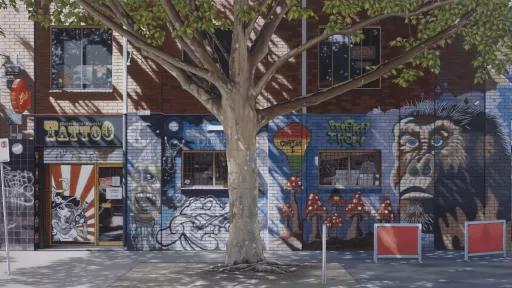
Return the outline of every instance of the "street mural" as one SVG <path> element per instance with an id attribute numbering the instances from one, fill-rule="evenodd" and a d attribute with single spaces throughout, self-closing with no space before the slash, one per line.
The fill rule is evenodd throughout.
<path id="1" fill-rule="evenodd" d="M 464 221 L 505 219 L 510 221 L 510 140 L 503 117 L 508 118 L 498 108 L 498 100 L 484 106 L 484 95 L 480 93 L 467 93 L 456 97 L 447 92 L 441 92 L 436 101 L 422 101 L 387 111 L 376 109 L 365 115 L 339 115 L 309 114 L 305 117 L 292 115 L 279 117 L 269 125 L 269 141 L 275 148 L 271 149 L 269 169 L 272 178 L 269 187 L 273 187 L 269 201 L 279 203 L 273 207 L 280 217 L 279 223 L 270 219 L 271 247 L 284 246 L 292 250 L 320 249 L 320 230 L 322 222 L 328 226 L 328 249 L 371 249 L 373 241 L 373 223 L 388 223 L 392 222 L 419 223 L 423 224 L 423 246 L 428 249 L 463 249 Z M 310 132 L 307 146 L 303 147 L 302 162 L 291 161 L 283 146 L 289 143 L 298 145 L 296 141 L 280 141 L 283 131 L 288 125 L 301 126 Z M 329 161 L 336 164 L 335 168 L 324 166 L 319 152 L 332 152 L 335 156 Z M 380 165 L 369 157 L 362 160 L 360 155 L 379 150 Z M 299 219 L 300 232 L 290 241 L 296 216 Z M 321 178 L 321 174 L 333 175 L 332 185 Z M 337 152 L 357 156 L 345 161 Z M 299 208 L 297 214 L 290 200 L 296 197 Z M 294 189 L 292 183 L 299 187 Z"/>
<path id="2" fill-rule="evenodd" d="M 156 239 L 156 234 L 160 228 L 161 222 L 161 184 L 162 180 L 161 161 L 161 142 L 160 133 L 159 116 L 130 116 L 128 120 L 127 136 L 128 164 L 127 187 L 128 185 L 127 198 L 129 211 L 127 224 L 128 232 L 127 243 L 130 248 L 136 250 L 152 250 L 159 249 Z"/>
<path id="3" fill-rule="evenodd" d="M 440 249 L 462 249 L 464 245 L 463 230 L 465 221 L 505 219 L 510 220 L 510 152 L 501 125 L 496 117 L 473 105 L 456 103 L 436 103 L 429 100 L 413 106 L 402 107 L 401 120 L 394 128 L 394 151 L 396 159 L 392 175 L 392 183 L 400 198 L 401 220 L 405 222 L 422 223 L 426 229 L 435 232 L 435 248 Z"/>
<path id="4" fill-rule="evenodd" d="M 509 136 L 502 126 L 502 113 L 495 107 L 486 108 L 482 103 L 483 94 L 472 93 L 456 96 L 442 92 L 436 101 L 422 101 L 396 109 L 381 111 L 377 108 L 365 115 L 310 114 L 298 116 L 291 115 L 275 118 L 263 132 L 265 145 L 258 143 L 260 195 L 260 220 L 263 233 L 268 232 L 267 249 L 315 250 L 321 248 L 320 233 L 323 222 L 328 226 L 328 249 L 371 249 L 373 242 L 373 224 L 397 222 L 423 224 L 423 244 L 425 249 L 459 249 L 463 247 L 462 237 L 464 220 L 510 219 L 510 165 Z M 153 116 L 140 116 L 129 124 L 129 228 L 129 242 L 137 249 L 202 250 L 224 250 L 230 225 L 227 219 L 229 197 L 227 189 L 220 187 L 196 187 L 189 185 L 182 186 L 184 151 L 224 151 L 225 143 L 222 127 L 218 121 L 208 116 Z"/>
<path id="5" fill-rule="evenodd" d="M 131 238 L 135 247 L 146 247 L 152 249 L 156 247 L 156 241 L 155 236 L 159 226 L 160 210 L 161 205 L 160 174 L 159 168 L 149 164 L 136 164 L 134 168 L 130 171 L 131 189 L 131 193 L 129 202 L 130 212 L 132 216 L 132 224 L 133 228 Z"/>
<path id="6" fill-rule="evenodd" d="M 228 206 L 219 202 L 215 197 L 211 196 L 206 197 L 190 198 L 179 209 L 171 220 L 168 227 L 160 230 L 157 238 L 161 246 L 166 247 L 177 243 L 183 250 L 225 250 L 228 237 L 229 227 L 229 215 Z"/>
<path id="7" fill-rule="evenodd" d="M 18 250 L 30 250 L 34 249 L 34 208 L 36 203 L 35 198 L 34 158 L 33 141 L 25 139 L 23 140 L 18 140 L 10 139 L 11 162 L 4 163 L 4 184 L 6 199 L 6 208 L 8 223 L 8 234 L 10 239 L 9 244 L 11 249 Z M 0 244 L 3 248 L 4 238 L 3 225 L 0 225 Z M 3 218 L 2 208 L 0 204 L 0 217 Z"/>
<path id="8" fill-rule="evenodd" d="M 53 243 L 80 242 L 90 243 L 95 241 L 95 196 L 96 174 L 94 165 L 50 165 L 51 185 L 51 231 Z"/>

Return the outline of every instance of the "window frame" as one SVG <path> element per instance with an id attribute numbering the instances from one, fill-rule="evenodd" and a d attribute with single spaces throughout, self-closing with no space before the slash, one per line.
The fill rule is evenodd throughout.
<path id="1" fill-rule="evenodd" d="M 378 189 L 382 188 L 382 151 L 377 149 L 363 149 L 359 150 L 353 149 L 348 150 L 340 149 L 335 149 L 333 150 L 319 150 L 317 153 L 317 163 L 316 167 L 317 171 L 317 186 L 320 188 L 328 188 L 333 189 L 331 188 L 348 189 Z M 366 153 L 370 154 L 375 154 L 378 158 L 379 164 L 377 169 L 376 167 L 376 175 L 379 175 L 379 184 L 374 186 L 370 186 L 348 185 L 345 186 L 341 185 L 326 185 L 320 183 L 320 153 L 342 153 L 349 154 Z M 349 157 L 348 164 L 348 171 L 351 171 L 351 157 Z M 352 177 L 349 177 L 350 182 Z"/>
<path id="2" fill-rule="evenodd" d="M 345 83 L 352 80 L 351 67 L 350 68 L 351 54 L 351 45 L 349 45 L 349 60 L 348 70 L 349 80 L 335 84 L 334 83 L 328 87 L 320 87 L 320 62 L 321 64 L 320 57 L 320 45 L 322 41 L 317 44 L 317 82 L 318 89 L 328 89 L 336 85 L 340 84 Z M 362 29 L 368 28 L 379 29 L 379 47 L 380 51 L 379 56 L 379 60 L 380 66 L 382 63 L 382 26 L 367 26 Z M 378 81 L 378 87 L 358 87 L 354 89 L 375 90 L 382 89 L 382 77 L 379 77 L 378 79 L 371 82 Z M 321 35 L 320 30 L 325 29 L 326 25 L 320 25 L 318 29 L 319 31 L 319 35 Z M 338 35 L 349 36 L 341 34 L 334 34 Z"/>
<path id="3" fill-rule="evenodd" d="M 49 87 L 49 92 L 109 92 L 113 92 L 114 86 L 113 82 L 114 76 L 113 78 L 114 54 L 114 32 L 112 29 L 108 29 L 112 32 L 111 39 L 112 50 L 111 57 L 111 74 L 111 86 L 110 88 L 53 88 L 53 81 L 51 72 L 53 64 L 53 34 L 52 29 L 81 29 L 81 36 L 83 33 L 83 29 L 102 29 L 102 27 L 93 25 L 85 25 L 77 27 L 68 26 L 64 25 L 51 25 L 48 27 L 49 31 L 49 47 L 50 45 L 49 54 L 49 64 L 50 68 Z M 81 66 L 83 65 L 83 45 L 80 50 Z M 83 87 L 83 69 L 81 69 L 81 86 Z"/>
<path id="4" fill-rule="evenodd" d="M 216 185 L 216 176 L 215 178 L 216 172 L 216 159 L 215 155 L 223 153 L 227 157 L 225 150 L 183 150 L 181 154 L 182 163 L 181 168 L 181 189 L 228 189 L 228 170 L 226 176 L 226 185 Z M 209 153 L 213 154 L 212 161 L 212 185 L 185 185 L 184 182 L 185 172 L 184 174 L 185 168 L 185 154 L 199 154 L 201 153 Z M 226 162 L 226 171 L 228 168 Z"/>

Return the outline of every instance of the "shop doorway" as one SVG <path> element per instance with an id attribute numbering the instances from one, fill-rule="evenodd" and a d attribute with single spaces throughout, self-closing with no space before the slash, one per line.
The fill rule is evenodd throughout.
<path id="1" fill-rule="evenodd" d="M 48 174 L 47 201 L 48 205 L 47 224 L 48 237 L 50 245 L 64 245 L 68 244 L 83 245 L 122 245 L 123 237 L 123 200 L 122 177 L 123 170 L 121 165 L 83 164 L 49 164 L 47 168 Z"/>

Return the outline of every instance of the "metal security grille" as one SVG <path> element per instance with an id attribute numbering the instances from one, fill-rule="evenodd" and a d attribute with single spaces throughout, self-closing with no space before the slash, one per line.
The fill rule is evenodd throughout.
<path id="1" fill-rule="evenodd" d="M 380 187 L 381 162 L 380 151 L 364 151 L 327 151 L 319 152 L 319 185 L 342 187 Z"/>
<path id="2" fill-rule="evenodd" d="M 208 186 L 219 186 L 223 187 L 227 186 L 227 165 L 226 156 L 224 151 L 188 151 L 183 153 L 183 181 L 182 183 L 183 187 Z"/>

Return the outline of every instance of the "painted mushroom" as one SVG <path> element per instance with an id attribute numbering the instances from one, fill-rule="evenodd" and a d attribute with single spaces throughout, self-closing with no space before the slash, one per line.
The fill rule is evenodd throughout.
<path id="1" fill-rule="evenodd" d="M 376 218 L 377 222 L 382 223 L 390 223 L 394 221 L 394 214 L 391 203 L 390 199 L 386 198 L 381 202 L 381 203 L 377 211 L 377 216 Z"/>
<path id="2" fill-rule="evenodd" d="M 350 218 L 355 220 L 357 226 L 356 227 L 357 230 L 356 237 L 360 237 L 364 235 L 363 234 L 360 224 L 363 218 L 367 217 L 370 214 L 365 204 L 364 203 L 360 192 L 356 192 L 352 200 L 349 205 L 345 208 L 345 215 Z"/>
<path id="3" fill-rule="evenodd" d="M 296 199 L 296 194 L 302 187 L 302 183 L 300 177 L 293 176 L 288 179 L 286 186 L 286 191 L 289 191 L 290 195 L 290 201 L 291 209 L 293 213 L 291 217 L 291 229 L 294 234 L 300 234 L 299 218 L 298 207 Z"/>
<path id="4" fill-rule="evenodd" d="M 337 236 L 337 229 L 341 227 L 343 223 L 343 221 L 341 217 L 338 212 L 339 211 L 334 211 L 327 219 L 325 222 L 326 225 L 329 230 L 334 229 L 335 233 L 334 233 L 336 238 Z"/>
<path id="5" fill-rule="evenodd" d="M 284 203 L 282 208 L 280 209 L 279 213 L 286 227 L 289 228 L 289 221 L 293 216 L 295 214 L 291 207 L 289 203 Z"/>
<path id="6" fill-rule="evenodd" d="M 313 192 L 311 192 L 308 197 L 308 199 L 305 211 L 305 215 L 309 218 L 312 223 L 312 228 L 309 240 L 312 241 L 319 239 L 318 235 L 319 229 L 319 223 L 323 223 L 323 221 L 327 215 L 327 210 L 322 204 L 317 194 Z"/>

